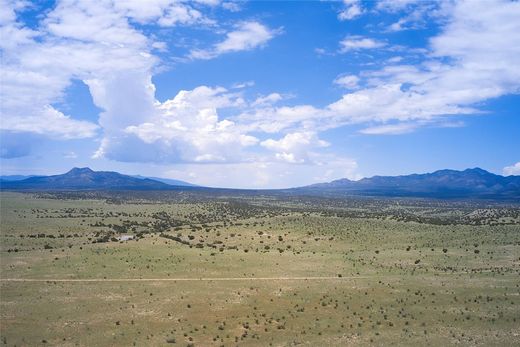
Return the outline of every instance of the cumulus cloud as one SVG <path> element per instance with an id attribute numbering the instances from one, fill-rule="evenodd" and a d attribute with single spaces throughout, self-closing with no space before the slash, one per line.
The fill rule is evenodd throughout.
<path id="1" fill-rule="evenodd" d="M 10 46 L 3 49 L 2 87 L 1 94 L 3 102 L 1 127 L 5 130 L 31 132 L 62 139 L 82 138 L 95 136 L 98 125 L 90 122 L 77 120 L 55 109 L 52 105 L 61 100 L 67 87 L 74 78 L 85 81 L 93 93 L 101 94 L 95 88 L 110 89 L 106 86 L 132 70 L 144 76 L 155 63 L 155 59 L 146 52 L 148 39 L 130 26 L 127 19 L 121 16 L 106 2 L 79 2 L 64 1 L 59 3 L 43 20 L 39 31 L 30 37 L 26 36 L 24 40 L 10 40 Z M 12 22 L 5 24 L 23 32 L 27 30 L 22 23 Z M 118 100 L 97 103 L 104 108 L 109 103 L 115 104 Z M 125 88 L 114 84 L 110 87 Z M 86 81 L 98 81 L 95 85 Z"/>
<path id="2" fill-rule="evenodd" d="M 92 137 L 96 134 L 98 126 L 92 123 L 85 121 L 73 120 L 68 116 L 48 105 L 41 110 L 35 110 L 36 113 L 16 119 L 11 117 L 7 117 L 1 121 L 1 129 L 13 132 L 26 132 L 39 134 L 60 139 L 74 139 Z"/>
<path id="3" fill-rule="evenodd" d="M 173 99 L 160 104 L 155 98 L 155 87 L 151 81 L 152 71 L 158 60 L 149 53 L 150 48 L 158 46 L 130 24 L 129 19 L 142 23 L 153 21 L 163 26 L 198 21 L 202 18 L 199 12 L 180 2 L 162 1 L 150 1 L 144 7 L 141 1 L 125 1 L 119 2 L 61 1 L 42 21 L 41 33 L 32 32 L 16 21 L 15 7 L 4 9 L 2 16 L 7 23 L 1 28 L 20 33 L 12 36 L 17 40 L 9 40 L 10 47 L 3 46 L 6 65 L 2 72 L 2 100 L 7 100 L 3 106 L 1 128 L 10 133 L 34 133 L 59 139 L 94 137 L 102 129 L 101 145 L 94 156 L 123 161 L 192 162 L 214 162 L 243 159 L 238 157 L 241 148 L 256 144 L 256 138 L 239 131 L 232 121 L 218 119 L 217 108 L 237 106 L 244 102 L 241 98 L 221 88 L 198 87 L 191 91 L 182 91 Z M 61 99 L 72 78 L 80 79 L 87 85 L 95 105 L 102 110 L 97 124 L 73 119 L 52 107 L 52 103 Z M 256 23 L 245 23 L 216 48 L 218 53 L 256 47 L 268 39 L 271 33 Z M 11 150 L 3 149 L 2 157 L 26 155 L 28 150 L 11 146 Z M 41 34 L 41 40 L 34 40 L 35 36 Z M 268 100 L 275 101 L 272 95 Z"/>
<path id="4" fill-rule="evenodd" d="M 245 103 L 240 96 L 220 87 L 214 88 L 201 86 L 189 91 L 180 91 L 174 98 L 161 103 L 156 103 L 154 112 L 149 114 L 150 116 L 138 124 L 125 127 L 122 133 L 115 139 L 110 139 L 104 142 L 98 155 L 102 155 L 119 160 L 118 152 L 113 150 L 112 146 L 132 146 L 137 138 L 147 145 L 153 145 L 154 152 L 147 161 L 198 162 L 222 162 L 243 160 L 241 153 L 242 148 L 254 145 L 259 141 L 254 137 L 243 133 L 234 122 L 226 119 L 220 120 L 217 110 L 221 108 L 236 107 Z"/>
<path id="5" fill-rule="evenodd" d="M 505 176 L 514 175 L 520 175 L 520 162 L 518 162 L 514 164 L 513 165 L 504 167 L 503 172 L 503 173 Z"/>
<path id="6" fill-rule="evenodd" d="M 21 1 L 0 0 L 0 37 L 3 37 L 0 41 L 0 48 L 4 50 L 16 48 L 19 45 L 26 44 L 32 42 L 33 38 L 38 35 L 38 32 L 29 28 L 24 27 L 23 23 L 17 22 L 17 11 L 22 11 L 29 4 Z"/>
<path id="7" fill-rule="evenodd" d="M 235 30 L 228 32 L 224 40 L 215 44 L 211 49 L 195 49 L 190 52 L 190 57 L 193 59 L 211 59 L 223 54 L 231 52 L 244 51 L 251 50 L 255 48 L 263 46 L 277 34 L 280 30 L 273 30 L 256 21 L 248 21 L 238 24 L 235 28 Z"/>
<path id="8" fill-rule="evenodd" d="M 341 120 L 351 123 L 359 123 L 375 121 L 378 122 L 386 122 L 392 120 L 397 120 L 401 121 L 421 119 L 429 119 L 436 116 L 473 113 L 474 109 L 459 106 L 456 104 L 447 103 L 440 95 L 428 95 L 412 91 L 403 90 L 401 84 L 384 84 L 377 87 L 367 89 L 363 89 L 353 93 L 346 94 L 339 100 L 329 105 L 328 110 L 334 115 L 331 120 Z"/>
<path id="9" fill-rule="evenodd" d="M 238 131 L 231 120 L 218 120 L 217 108 L 234 106 L 244 103 L 242 99 L 219 88 L 200 87 L 190 91 L 182 91 L 173 99 L 160 104 L 155 98 L 155 87 L 152 82 L 152 72 L 160 61 L 149 52 L 153 49 L 164 49 L 164 42 L 156 42 L 134 27 L 133 22 L 166 26 L 209 22 L 194 6 L 193 2 L 161 0 L 143 1 L 74 1 L 62 0 L 44 16 L 37 30 L 27 29 L 17 18 L 16 11 L 22 11 L 21 2 L 5 2 L 0 13 L 2 35 L 10 38 L 1 42 L 3 60 L 2 73 L 2 119 L 0 129 L 14 133 L 32 133 L 56 139 L 77 139 L 102 135 L 101 144 L 95 156 L 127 161 L 220 161 L 229 159 L 233 148 L 251 145 L 256 138 Z M 52 106 L 65 98 L 64 92 L 73 79 L 82 80 L 88 87 L 94 104 L 102 110 L 97 124 L 75 119 Z M 218 53 L 253 48 L 268 40 L 273 33 L 256 22 L 241 23 L 236 32 L 229 33 L 226 40 L 215 46 Z M 219 1 L 202 1 L 203 5 L 216 6 Z M 177 136 L 182 128 L 192 133 Z M 189 117 L 197 114 L 192 122 Z"/>
<path id="10" fill-rule="evenodd" d="M 63 89 L 68 85 L 66 73 L 59 70 L 56 65 L 56 71 L 44 71 L 47 67 L 46 58 L 57 51 L 46 46 L 43 59 L 38 56 L 39 51 L 35 40 L 39 33 L 30 29 L 25 28 L 23 24 L 16 20 L 16 11 L 23 10 L 19 2 L 4 2 L 2 8 L 2 24 L 0 29 L 2 38 L 10 38 L 2 41 L 2 69 L 1 73 L 2 85 L 0 96 L 2 100 L 2 119 L 0 123 L 0 129 L 14 133 L 25 132 L 32 132 L 57 138 L 62 137 L 67 139 L 91 137 L 96 134 L 97 125 L 88 122 L 75 120 L 52 107 L 51 103 L 60 97 Z"/>
<path id="11" fill-rule="evenodd" d="M 330 146 L 327 142 L 319 139 L 314 132 L 306 131 L 308 132 L 298 132 L 290 133 L 278 140 L 269 139 L 261 142 L 260 145 L 274 152 L 276 159 L 282 161 L 290 163 L 300 163 L 308 162 L 310 151 L 315 148 Z"/>

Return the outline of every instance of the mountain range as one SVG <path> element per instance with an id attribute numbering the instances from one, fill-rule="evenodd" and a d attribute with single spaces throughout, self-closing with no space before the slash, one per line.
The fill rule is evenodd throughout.
<path id="1" fill-rule="evenodd" d="M 353 195 L 372 196 L 403 197 L 456 198 L 475 198 L 515 200 L 520 201 L 520 176 L 503 176 L 494 174 L 479 168 L 460 170 L 440 170 L 432 173 L 397 176 L 375 176 L 354 181 L 345 178 L 326 183 L 322 183 L 301 187 L 269 191 L 283 194 L 304 195 L 312 195 L 338 197 Z M 94 171 L 89 168 L 74 168 L 65 174 L 49 176 L 31 176 L 17 180 L 11 176 L 1 176 L 0 181 L 0 187 L 4 190 L 173 190 L 194 189 L 203 190 L 212 188 L 201 187 L 182 181 L 166 179 L 124 175 L 116 172 Z"/>
<path id="2" fill-rule="evenodd" d="M 320 183 L 294 189 L 300 192 L 309 194 L 330 195 L 338 195 L 342 194 L 376 196 L 407 197 L 462 198 L 491 198 L 520 199 L 520 176 L 503 176 L 494 174 L 479 168 L 474 168 L 461 171 L 455 170 L 440 170 L 432 173 L 397 176 L 375 176 L 354 181 L 345 178 L 326 183 Z"/>

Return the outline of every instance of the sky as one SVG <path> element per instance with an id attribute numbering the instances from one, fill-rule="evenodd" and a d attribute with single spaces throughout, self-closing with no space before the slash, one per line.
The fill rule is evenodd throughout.
<path id="1" fill-rule="evenodd" d="M 173 0 L 96 0 L 24 1 L 0 0 L 1 100 L 0 143 L 1 175 L 60 174 L 74 167 L 177 179 L 205 186 L 244 188 L 273 188 L 292 187 L 343 178 L 356 179 L 378 175 L 396 175 L 478 167 L 503 175 L 520 175 L 520 1 L 501 0 L 441 1 L 409 0 L 284 1 Z"/>

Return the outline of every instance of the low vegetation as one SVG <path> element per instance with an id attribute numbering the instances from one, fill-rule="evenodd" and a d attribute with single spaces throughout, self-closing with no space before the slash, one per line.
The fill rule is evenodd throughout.
<path id="1" fill-rule="evenodd" d="M 520 332 L 520 209 L 518 205 L 487 202 L 352 198 L 337 199 L 253 193 L 171 192 L 98 192 L 22 193 L 2 192 L 0 196 L 1 323 L 0 342 L 7 346 L 59 345 L 68 346 L 118 345 L 231 346 L 448 345 L 517 346 Z"/>

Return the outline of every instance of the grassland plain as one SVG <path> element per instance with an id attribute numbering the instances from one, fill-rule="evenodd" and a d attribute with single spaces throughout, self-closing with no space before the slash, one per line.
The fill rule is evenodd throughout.
<path id="1" fill-rule="evenodd" d="M 1 344 L 9 346 L 59 345 L 64 346 L 149 346 L 154 345 L 239 346 L 448 345 L 520 346 L 520 211 L 518 205 L 503 205 L 495 203 L 388 199 L 330 199 L 262 195 L 171 192 L 165 193 L 20 193 L 2 192 L 0 197 L 1 323 Z"/>

